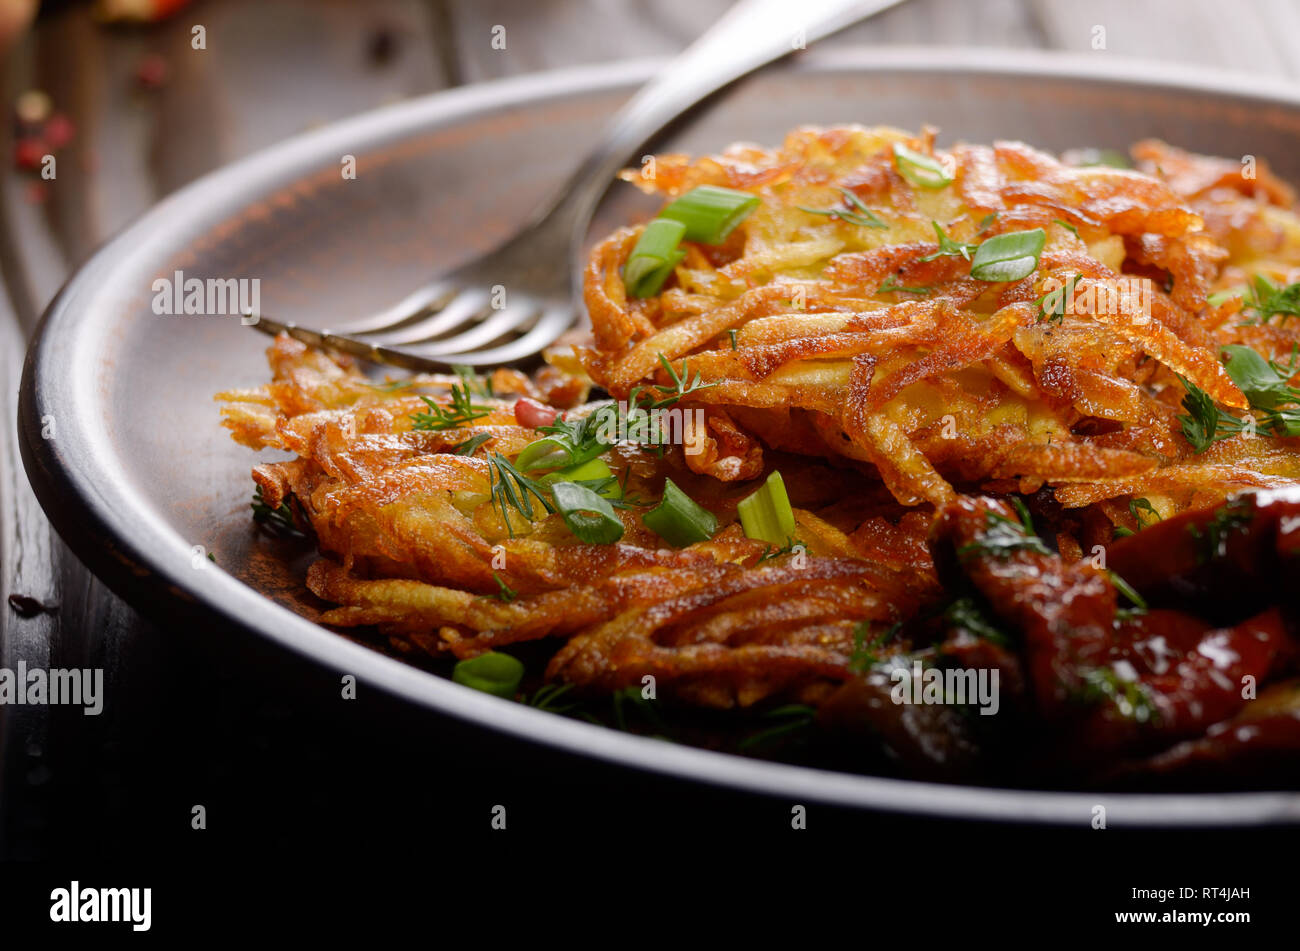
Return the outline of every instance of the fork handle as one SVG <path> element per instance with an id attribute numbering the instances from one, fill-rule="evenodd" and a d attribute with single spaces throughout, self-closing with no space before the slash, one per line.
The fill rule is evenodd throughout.
<path id="1" fill-rule="evenodd" d="M 902 0 L 740 0 L 702 35 L 634 95 L 610 120 L 602 137 L 561 189 L 539 207 L 532 219 L 534 229 L 545 224 L 565 226 L 576 244 L 608 185 L 648 139 L 696 103 L 745 74 L 871 14 L 895 5 Z"/>

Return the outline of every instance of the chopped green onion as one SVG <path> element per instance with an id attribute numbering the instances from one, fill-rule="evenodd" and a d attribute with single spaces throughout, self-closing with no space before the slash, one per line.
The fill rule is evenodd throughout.
<path id="1" fill-rule="evenodd" d="M 970 273 L 975 279 L 988 282 L 1006 282 L 1020 280 L 1032 273 L 1037 268 L 1040 256 L 1045 244 L 1046 234 L 1042 227 L 1029 230 L 1005 233 L 989 239 L 981 244 L 974 255 Z"/>
<path id="2" fill-rule="evenodd" d="M 595 458 L 574 466 L 568 467 L 542 476 L 537 480 L 544 485 L 552 485 L 558 482 L 595 483 L 600 487 L 592 486 L 593 490 L 600 495 L 613 500 L 622 500 L 624 490 L 608 465 L 603 459 Z"/>
<path id="3" fill-rule="evenodd" d="M 711 245 L 723 242 L 739 223 L 755 210 L 761 202 L 758 196 L 742 191 L 707 185 L 697 187 L 674 201 L 661 212 L 660 217 L 680 222 L 685 226 L 684 239 Z"/>
<path id="4" fill-rule="evenodd" d="M 571 482 L 558 482 L 552 486 L 552 495 L 555 505 L 572 533 L 583 542 L 590 544 L 609 544 L 617 541 L 623 536 L 624 528 L 609 501 L 587 487 Z"/>
<path id="5" fill-rule="evenodd" d="M 487 652 L 476 657 L 459 661 L 453 669 L 452 680 L 459 684 L 506 699 L 512 699 L 517 691 L 525 670 L 524 666 L 518 659 L 506 654 L 495 652 Z"/>
<path id="6" fill-rule="evenodd" d="M 695 543 L 709 540 L 717 530 L 717 520 L 713 514 L 696 503 L 669 479 L 665 483 L 662 500 L 660 504 L 643 516 L 643 523 L 670 544 L 679 548 Z"/>
<path id="7" fill-rule="evenodd" d="M 1072 151 L 1069 156 L 1071 163 L 1079 167 L 1102 166 L 1124 169 L 1132 168 L 1128 158 L 1122 151 L 1108 148 L 1099 149 L 1095 148 L 1086 148 Z"/>
<path id="8" fill-rule="evenodd" d="M 949 185 L 955 180 L 936 159 L 911 149 L 899 143 L 895 143 L 893 149 L 895 164 L 900 174 L 908 181 L 916 186 L 931 189 L 940 189 Z"/>
<path id="9" fill-rule="evenodd" d="M 738 512 L 743 529 L 747 537 L 779 546 L 785 545 L 795 532 L 795 519 L 780 472 L 774 470 L 759 489 L 738 504 Z"/>
<path id="10" fill-rule="evenodd" d="M 1229 300 L 1237 297 L 1241 297 L 1246 293 L 1247 289 L 1244 285 L 1234 287 L 1219 291 L 1208 295 L 1206 299 L 1209 305 L 1216 308 L 1220 307 Z"/>
<path id="11" fill-rule="evenodd" d="M 649 297 L 657 293 L 674 268 L 684 257 L 684 253 L 677 249 L 686 231 L 686 225 L 681 222 L 657 217 L 646 226 L 624 267 L 624 282 L 628 295 L 637 298 Z"/>

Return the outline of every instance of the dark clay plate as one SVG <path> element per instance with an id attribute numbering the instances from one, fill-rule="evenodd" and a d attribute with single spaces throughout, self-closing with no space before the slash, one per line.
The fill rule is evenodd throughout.
<path id="1" fill-rule="evenodd" d="M 943 816 L 1084 824 L 1102 803 L 1111 823 L 1173 825 L 1266 823 L 1300 820 L 1300 793 L 1104 795 L 963 787 L 856 775 L 754 760 L 646 739 L 541 712 L 462 687 L 312 623 L 317 606 L 302 586 L 303 558 L 289 564 L 250 525 L 248 472 L 256 457 L 227 438 L 211 396 L 218 390 L 265 381 L 264 338 L 233 318 L 158 316 L 152 307 L 156 277 L 258 278 L 264 314 L 341 330 L 356 316 L 396 301 L 442 266 L 452 266 L 509 233 L 544 190 L 563 176 L 608 113 L 656 67 L 644 62 L 509 79 L 401 104 L 304 135 L 203 178 L 163 201 L 85 263 L 51 304 L 28 357 L 22 385 L 19 422 L 27 471 L 51 520 L 75 552 L 135 606 L 201 622 L 174 630 L 237 629 L 308 662 L 346 672 L 429 710 L 544 744 L 646 770 L 807 800 Z M 1149 135 L 1215 155 L 1264 155 L 1284 178 L 1300 182 L 1300 93 L 1257 80 L 1059 55 L 923 50 L 864 50 L 811 55 L 743 82 L 692 117 L 656 148 L 714 151 L 738 139 L 776 144 L 793 125 L 844 123 L 940 126 L 943 141 L 1018 138 L 1051 150 L 1085 146 L 1120 148 Z M 593 223 L 592 236 L 647 208 L 627 187 L 616 189 Z M 340 174 L 345 155 L 356 158 L 356 179 Z"/>

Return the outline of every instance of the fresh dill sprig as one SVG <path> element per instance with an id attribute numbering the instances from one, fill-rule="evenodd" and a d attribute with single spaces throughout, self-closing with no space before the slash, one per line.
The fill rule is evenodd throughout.
<path id="1" fill-rule="evenodd" d="M 943 612 L 943 619 L 949 626 L 963 629 L 976 636 L 1003 647 L 1010 646 L 1011 640 L 1009 636 L 995 625 L 976 601 L 967 595 L 955 599 Z"/>
<path id="2" fill-rule="evenodd" d="M 815 209 L 797 205 L 800 210 L 810 214 L 825 216 L 859 226 L 881 229 L 888 229 L 889 225 L 878 217 L 871 209 L 867 207 L 855 193 L 847 188 L 841 186 L 837 188 L 851 208 L 841 208 Z"/>
<path id="3" fill-rule="evenodd" d="M 491 408 L 474 404 L 469 383 L 463 385 L 453 384 L 450 388 L 451 405 L 446 407 L 427 395 L 420 397 L 428 408 L 429 412 L 412 414 L 413 429 L 423 431 L 440 431 L 457 427 L 488 415 L 492 412 Z"/>
<path id="4" fill-rule="evenodd" d="M 796 548 L 802 548 L 805 552 L 807 547 L 801 540 L 795 538 L 787 538 L 787 543 L 779 548 L 769 544 L 759 556 L 755 564 L 761 564 L 769 560 L 794 553 Z"/>
<path id="5" fill-rule="evenodd" d="M 487 453 L 486 458 L 488 465 L 491 503 L 500 514 L 510 536 L 515 537 L 509 514 L 511 508 L 530 521 L 535 517 L 536 511 L 532 498 L 536 498 L 546 513 L 553 513 L 555 509 L 549 499 L 546 487 L 518 471 L 508 459 L 499 453 Z"/>
<path id="6" fill-rule="evenodd" d="M 575 709 L 580 705 L 577 701 L 570 700 L 565 703 L 559 702 L 574 688 L 572 683 L 564 684 L 545 684 L 530 696 L 525 697 L 522 702 L 526 705 L 544 711 L 559 714 L 563 714 Z"/>
<path id="7" fill-rule="evenodd" d="M 849 669 L 856 673 L 864 673 L 882 660 L 874 651 L 891 640 L 901 628 L 901 622 L 897 622 L 872 636 L 873 623 L 869 621 L 861 621 L 854 626 L 854 648 L 850 656 Z"/>
<path id="8" fill-rule="evenodd" d="M 1254 315 L 1243 321 L 1243 325 L 1267 324 L 1275 316 L 1280 317 L 1279 324 L 1283 324 L 1293 317 L 1300 317 L 1300 282 L 1278 287 L 1264 275 L 1256 274 L 1242 293 L 1242 314 L 1250 312 Z"/>
<path id="9" fill-rule="evenodd" d="M 480 433 L 459 444 L 452 450 L 453 454 L 464 456 L 472 456 L 477 449 L 493 438 L 493 435 L 489 433 Z"/>
<path id="10" fill-rule="evenodd" d="M 1076 698 L 1084 702 L 1095 702 L 1107 700 L 1113 703 L 1122 717 L 1141 723 L 1159 724 L 1160 718 L 1158 709 L 1148 688 L 1137 680 L 1122 679 L 1113 667 L 1103 667 L 1086 669 L 1082 674 L 1084 685 Z"/>
<path id="11" fill-rule="evenodd" d="M 659 392 L 658 399 L 651 399 L 645 406 L 649 409 L 659 409 L 672 406 L 685 397 L 705 389 L 717 386 L 718 382 L 702 383 L 701 374 L 697 371 L 691 380 L 687 359 L 683 358 L 680 374 L 661 351 L 658 355 L 659 362 L 672 381 L 671 387 L 653 383 L 653 388 Z M 629 405 L 633 405 L 633 401 L 629 399 Z"/>
<path id="12" fill-rule="evenodd" d="M 251 504 L 254 520 L 274 534 L 281 535 L 295 535 L 300 536 L 304 534 L 298 527 L 292 511 L 286 501 L 282 501 L 278 507 L 273 509 L 265 502 L 261 485 L 257 485 Z"/>
<path id="13" fill-rule="evenodd" d="M 1060 323 L 1063 319 L 1069 305 L 1073 298 L 1074 289 L 1082 275 L 1076 274 L 1066 280 L 1063 287 L 1046 293 L 1034 302 L 1038 306 L 1037 319 L 1038 323 L 1046 320 L 1050 323 Z M 1054 298 L 1050 308 L 1045 306 L 1049 298 Z"/>
<path id="14" fill-rule="evenodd" d="M 740 741 L 737 748 L 741 750 L 753 750 L 768 747 L 777 741 L 796 737 L 813 724 L 816 719 L 816 709 L 808 705 L 790 704 L 765 712 L 764 719 L 779 721 L 773 726 L 751 735 Z"/>
<path id="15" fill-rule="evenodd" d="M 519 593 L 512 589 L 500 578 L 494 570 L 493 577 L 498 586 L 498 591 L 490 594 L 480 595 L 479 598 L 485 598 L 496 599 L 506 603 L 510 603 L 517 599 Z"/>
<path id="16" fill-rule="evenodd" d="M 1255 518 L 1255 509 L 1250 497 L 1243 496 L 1231 499 L 1215 511 L 1202 530 L 1195 523 L 1187 525 L 1187 531 L 1198 543 L 1197 564 L 1205 564 L 1215 559 L 1226 557 L 1228 541 L 1233 532 L 1246 532 Z"/>
<path id="17" fill-rule="evenodd" d="M 1020 521 L 987 509 L 985 529 L 979 538 L 958 548 L 957 553 L 960 560 L 964 562 L 976 557 L 988 556 L 1004 559 L 1016 551 L 1030 551 L 1041 554 L 1051 554 L 1044 542 L 1033 532 L 1033 524 L 1027 509 L 1021 500 L 1013 497 L 1011 503 L 1020 515 Z"/>
<path id="18" fill-rule="evenodd" d="M 496 398 L 490 375 L 478 375 L 472 367 L 461 364 L 453 364 L 451 368 L 460 380 L 462 388 L 468 393 L 475 394 L 487 398 Z"/>
<path id="19" fill-rule="evenodd" d="M 926 256 L 919 258 L 919 262 L 929 262 L 943 256 L 959 256 L 970 262 L 973 253 L 979 245 L 965 242 L 955 241 L 947 235 L 937 222 L 932 221 L 932 225 L 938 238 L 938 250 Z"/>

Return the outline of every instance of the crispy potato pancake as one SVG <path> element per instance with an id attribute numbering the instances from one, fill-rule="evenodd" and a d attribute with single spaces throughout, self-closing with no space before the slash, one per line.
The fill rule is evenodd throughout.
<path id="1" fill-rule="evenodd" d="M 1070 163 L 1017 142 L 935 148 L 935 133 L 849 127 L 795 129 L 776 150 L 743 145 L 704 159 L 668 154 L 624 178 L 668 203 L 706 185 L 747 204 L 746 214 L 714 241 L 680 239 L 650 293 L 628 291 L 648 225 L 621 228 L 590 251 L 583 288 L 592 329 L 549 351 L 542 371 L 420 376 L 375 383 L 350 360 L 279 336 L 269 350 L 270 384 L 220 394 L 224 424 L 242 445 L 292 454 L 253 468 L 259 518 L 307 533 L 321 552 L 305 584 L 329 605 L 325 624 L 379 631 L 397 651 L 462 662 L 542 645 L 545 682 L 584 698 L 610 696 L 648 684 L 671 703 L 714 709 L 804 710 L 821 735 L 860 751 L 863 767 L 938 778 L 1088 778 L 1126 784 L 1204 779 L 1216 762 L 1264 784 L 1300 764 L 1296 609 L 1278 593 L 1300 578 L 1300 363 L 1300 227 L 1295 192 L 1265 166 L 1194 155 L 1152 140 L 1134 146 L 1135 169 Z M 988 729 L 969 702 L 914 707 L 891 697 L 898 670 L 997 671 L 1002 713 Z M 595 438 L 597 424 L 643 406 L 681 411 L 675 438 Z M 755 527 L 754 504 L 777 473 L 789 496 L 784 546 Z M 1265 690 L 1265 706 L 1247 709 L 1242 677 Z M 1244 718 L 1260 742 L 1235 741 L 1229 725 Z M 584 502 L 562 505 L 559 484 Z"/>

